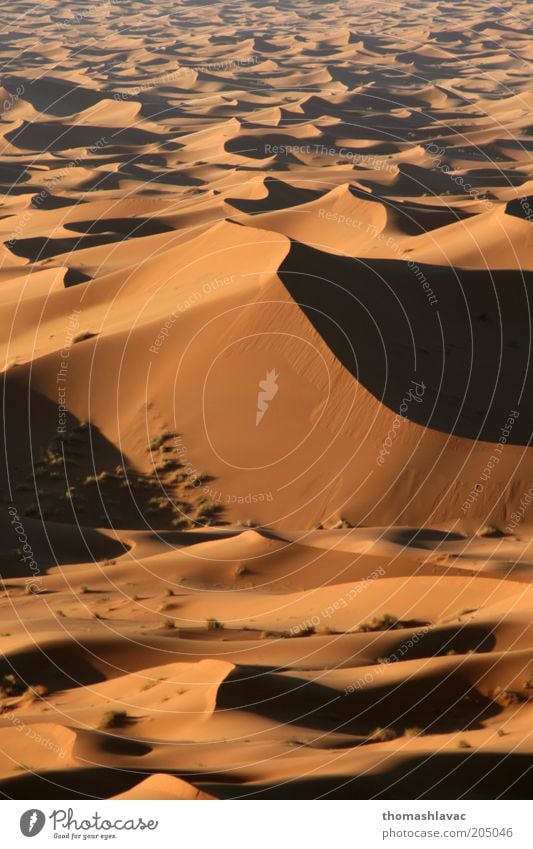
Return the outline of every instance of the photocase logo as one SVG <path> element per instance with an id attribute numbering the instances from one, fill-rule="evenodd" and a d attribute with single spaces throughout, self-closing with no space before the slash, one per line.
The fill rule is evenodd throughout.
<path id="1" fill-rule="evenodd" d="M 46 821 L 45 813 L 37 809 L 30 809 L 22 814 L 20 821 L 20 829 L 23 835 L 27 837 L 33 837 L 40 833 L 44 826 Z"/>
<path id="2" fill-rule="evenodd" d="M 268 371 L 265 378 L 259 381 L 259 390 L 257 400 L 256 427 L 258 426 L 269 407 L 269 405 L 277 393 L 279 388 L 277 384 L 278 375 L 275 369 Z"/>

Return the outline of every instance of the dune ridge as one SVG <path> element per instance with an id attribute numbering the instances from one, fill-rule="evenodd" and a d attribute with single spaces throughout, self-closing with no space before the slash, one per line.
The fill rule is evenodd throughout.
<path id="1" fill-rule="evenodd" d="M 28 2 L 2 9 L 0 109 L 0 307 L 3 392 L 0 535 L 0 794 L 5 798 L 216 799 L 247 798 L 527 798 L 532 766 L 532 526 L 531 297 L 533 293 L 532 10 L 528 3 L 441 2 L 368 4 L 220 2 Z"/>

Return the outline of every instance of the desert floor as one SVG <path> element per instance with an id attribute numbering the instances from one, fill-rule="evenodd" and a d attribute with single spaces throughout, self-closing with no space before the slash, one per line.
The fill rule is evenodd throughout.
<path id="1" fill-rule="evenodd" d="M 184 2 L 16 2 L 1 8 L 0 177 L 0 298 L 3 440 L 0 469 L 0 792 L 4 798 L 525 798 L 533 765 L 533 545 L 533 424 L 531 355 L 533 276 L 533 9 L 529 3 L 447 2 Z"/>

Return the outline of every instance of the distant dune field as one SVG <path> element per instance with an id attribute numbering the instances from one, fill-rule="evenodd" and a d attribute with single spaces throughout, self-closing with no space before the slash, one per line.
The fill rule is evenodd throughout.
<path id="1" fill-rule="evenodd" d="M 0 466 L 0 792 L 4 798 L 224 799 L 229 798 L 528 798 L 533 764 L 533 586 L 533 423 L 531 354 L 533 281 L 533 11 L 529 3 L 445 2 L 225 2 L 16 2 L 1 8 L 0 77 L 0 301 L 3 437 Z"/>

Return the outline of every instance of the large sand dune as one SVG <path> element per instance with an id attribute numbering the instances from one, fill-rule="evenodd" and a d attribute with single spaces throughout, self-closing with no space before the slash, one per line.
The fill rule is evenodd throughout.
<path id="1" fill-rule="evenodd" d="M 0 114 L 0 302 L 3 423 L 1 541 L 0 792 L 4 797 L 166 799 L 309 797 L 526 797 L 531 772 L 533 513 L 531 302 L 533 294 L 532 8 L 525 2 L 334 3 L 181 2 L 17 3 L 2 11 Z"/>

